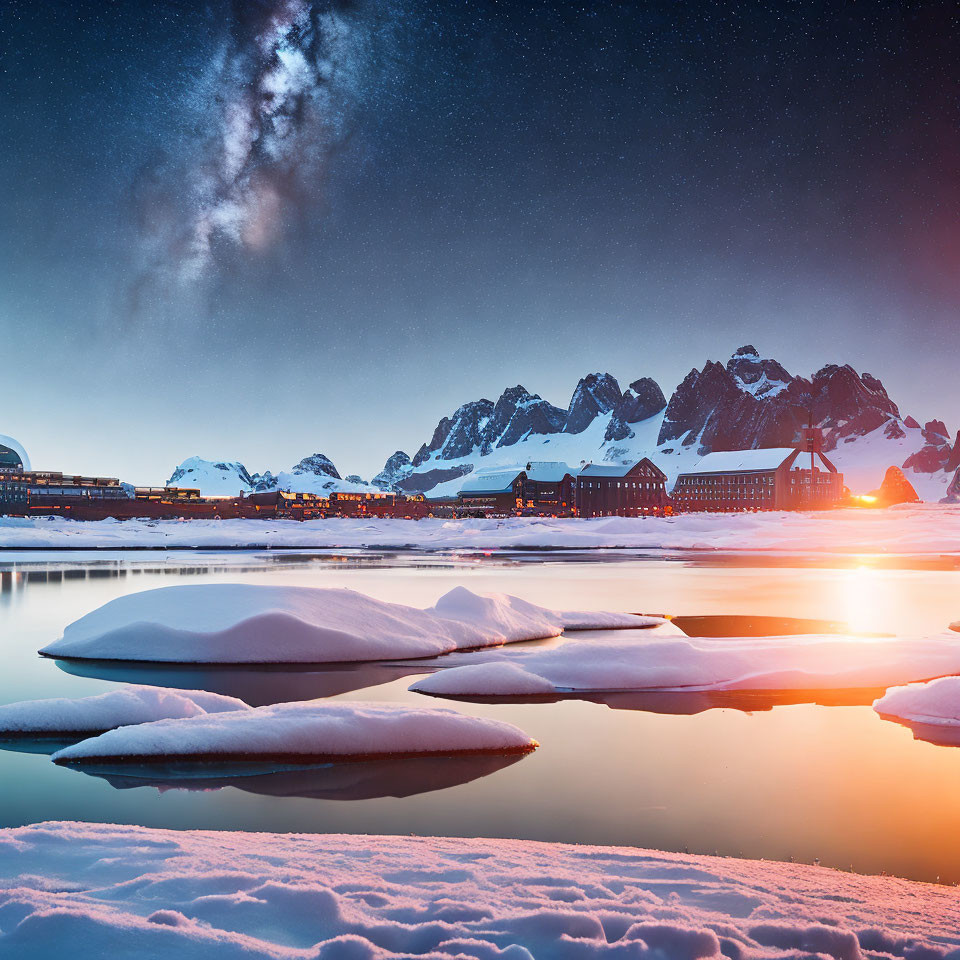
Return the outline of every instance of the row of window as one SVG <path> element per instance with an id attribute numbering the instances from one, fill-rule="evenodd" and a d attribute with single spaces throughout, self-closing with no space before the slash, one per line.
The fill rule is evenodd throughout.
<path id="1" fill-rule="evenodd" d="M 663 481 L 653 481 L 655 482 L 643 481 L 638 482 L 630 481 L 616 481 L 616 488 L 633 489 L 655 489 L 663 486 Z M 611 489 L 614 485 L 613 481 L 609 481 L 604 483 L 596 482 L 596 489 Z M 594 489 L 594 484 L 590 481 L 580 481 L 580 485 L 581 489 Z"/>

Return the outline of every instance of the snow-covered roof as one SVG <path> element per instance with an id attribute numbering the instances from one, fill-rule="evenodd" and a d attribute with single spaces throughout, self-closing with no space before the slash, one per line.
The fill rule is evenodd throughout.
<path id="1" fill-rule="evenodd" d="M 472 474 L 465 480 L 460 489 L 461 493 L 475 494 L 480 493 L 506 493 L 510 491 L 519 474 L 524 471 L 522 467 L 512 467 L 507 469 L 487 470 L 480 470 Z"/>
<path id="2" fill-rule="evenodd" d="M 559 461 L 532 461 L 525 466 L 524 471 L 529 479 L 540 482 L 559 482 L 567 475 L 574 475 L 574 471 L 569 464 Z"/>
<path id="3" fill-rule="evenodd" d="M 579 471 L 579 476 L 608 477 L 622 477 L 627 475 L 636 465 L 636 463 L 618 464 L 606 464 L 586 463 Z"/>
<path id="4" fill-rule="evenodd" d="M 23 470 L 29 472 L 31 469 L 30 461 L 24 448 L 14 438 L 0 434 L 0 445 L 4 446 L 15 452 L 19 457 L 21 461 Z"/>
<path id="5" fill-rule="evenodd" d="M 779 447 L 732 451 L 719 451 L 707 454 L 696 463 L 693 468 L 681 473 L 723 473 L 741 471 L 747 472 L 773 470 L 781 466 L 787 458 L 797 453 L 797 449 L 793 447 Z"/>

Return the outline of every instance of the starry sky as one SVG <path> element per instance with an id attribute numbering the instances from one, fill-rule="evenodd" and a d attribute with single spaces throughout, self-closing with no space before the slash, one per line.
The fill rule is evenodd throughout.
<path id="1" fill-rule="evenodd" d="M 827 362 L 848 362 L 881 378 L 903 412 L 960 426 L 956 347 L 960 298 L 960 23 L 953 3 L 493 2 L 489 0 L 37 0 L 0 3 L 0 324 L 5 389 L 0 431 L 19 438 L 37 466 L 159 483 L 188 455 L 241 460 L 252 470 L 282 470 L 314 451 L 327 453 L 343 473 L 373 474 L 398 446 L 411 453 L 457 405 L 519 383 L 564 407 L 580 375 L 609 370 L 622 383 L 652 375 L 668 394 L 688 370 L 748 342 L 805 376 Z"/>

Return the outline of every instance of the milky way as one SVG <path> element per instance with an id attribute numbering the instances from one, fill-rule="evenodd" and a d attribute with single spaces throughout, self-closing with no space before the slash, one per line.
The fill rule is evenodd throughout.
<path id="1" fill-rule="evenodd" d="M 184 141 L 178 156 L 166 157 L 143 172 L 134 192 L 141 237 L 141 268 L 134 292 L 135 305 L 147 290 L 194 284 L 209 277 L 222 261 L 240 252 L 260 253 L 280 239 L 300 201 L 310 201 L 322 190 L 326 162 L 348 133 L 350 108 L 362 93 L 362 79 L 369 55 L 369 36 L 355 8 L 297 0 L 233 0 L 229 28 L 205 75 L 197 78 L 191 96 L 191 110 L 202 118 L 203 133 Z"/>

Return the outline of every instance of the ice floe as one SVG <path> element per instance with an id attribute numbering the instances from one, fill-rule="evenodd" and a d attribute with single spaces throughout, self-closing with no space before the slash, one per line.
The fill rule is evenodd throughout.
<path id="1" fill-rule="evenodd" d="M 948 632 L 941 636 L 922 638 L 884 638 L 812 635 L 718 639 L 677 638 L 673 639 L 586 641 L 569 642 L 551 649 L 502 652 L 496 660 L 441 670 L 414 683 L 410 689 L 424 693 L 453 696 L 514 696 L 571 692 L 631 691 L 806 690 L 881 688 L 960 672 L 960 635 Z"/>
<path id="2" fill-rule="evenodd" d="M 81 698 L 56 698 L 18 702 L 0 705 L 0 739 L 28 737 L 39 738 L 61 738 L 99 733 L 121 726 L 165 719 L 178 719 L 225 712 L 251 709 L 243 700 L 198 690 L 173 690 L 157 687 L 131 685 L 97 695 Z"/>
<path id="3" fill-rule="evenodd" d="M 50 657 L 182 663 L 316 663 L 429 657 L 453 651 L 558 636 L 564 629 L 633 628 L 663 624 L 662 620 L 623 613 L 552 611 L 507 595 L 478 595 L 460 586 L 449 592 L 432 608 L 424 609 L 378 600 L 349 589 L 215 583 L 167 587 L 121 596 L 67 626 L 62 637 L 39 651 Z"/>
<path id="4" fill-rule="evenodd" d="M 523 753 L 534 749 L 538 744 L 515 726 L 505 722 L 469 716 L 453 710 L 392 703 L 386 704 L 336 701 L 314 701 L 279 704 L 238 711 L 153 722 L 119 728 L 66 747 L 53 755 L 54 762 L 65 764 L 100 761 L 142 762 L 152 760 L 222 763 L 226 761 L 313 763 L 368 759 L 389 756 L 416 757 L 436 755 L 464 755 L 484 753 Z"/>
<path id="5" fill-rule="evenodd" d="M 169 830 L 77 823 L 45 823 L 0 831 L 0 957 L 34 958 L 171 957 L 208 960 L 384 960 L 395 957 L 429 957 L 433 960 L 583 960 L 603 957 L 654 960 L 757 960 L 800 956 L 853 960 L 869 957 L 942 960 L 960 949 L 960 908 L 954 888 L 791 863 L 761 862 L 637 849 L 506 840 L 342 835 L 303 835 Z"/>
<path id="6" fill-rule="evenodd" d="M 948 726 L 960 729 L 960 676 L 940 677 L 928 683 L 896 687 L 887 691 L 884 696 L 874 701 L 873 707 L 879 714 L 910 722 Z"/>
<path id="7" fill-rule="evenodd" d="M 644 518 L 609 517 L 589 519 L 523 518 L 443 520 L 357 519 L 350 518 L 307 521 L 198 520 L 180 521 L 74 521 L 56 517 L 0 518 L 0 545 L 7 548 L 122 548 L 131 546 L 176 548 L 263 547 L 414 549 L 437 550 L 488 549 L 616 548 L 690 550 L 858 553 L 956 553 L 960 539 L 960 505 L 915 504 L 875 510 L 853 509 L 808 512 L 710 513 Z"/>

